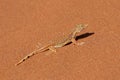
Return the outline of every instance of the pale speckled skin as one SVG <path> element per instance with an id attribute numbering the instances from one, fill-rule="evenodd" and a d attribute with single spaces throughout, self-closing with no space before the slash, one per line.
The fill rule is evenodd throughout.
<path id="1" fill-rule="evenodd" d="M 48 50 L 52 50 L 50 51 L 56 52 L 55 48 L 57 48 L 62 47 L 71 42 L 74 42 L 71 40 L 76 38 L 76 34 L 80 32 L 85 28 L 88 26 L 83 24 L 78 24 L 80 25 L 77 25 L 73 31 L 68 35 L 69 36 L 65 38 L 60 41 L 55 43 L 49 44 L 48 45 L 38 49 L 32 52 L 26 56 L 22 59 L 16 64 L 14 65 L 18 65 L 25 61 L 25 60 L 38 53 L 38 52 L 42 52 Z"/>
<path id="2" fill-rule="evenodd" d="M 86 25 L 80 24 L 78 25 L 77 25 L 75 29 L 74 29 L 72 33 L 70 33 L 68 37 L 61 41 L 55 44 L 54 47 L 57 48 L 62 47 L 71 42 L 73 41 L 70 41 L 74 38 L 75 39 L 76 38 L 76 34 L 80 32 L 85 28 L 88 26 Z"/>

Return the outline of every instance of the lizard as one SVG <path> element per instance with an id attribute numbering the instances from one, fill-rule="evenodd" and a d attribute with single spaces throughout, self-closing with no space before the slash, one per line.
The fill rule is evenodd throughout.
<path id="1" fill-rule="evenodd" d="M 30 53 L 19 61 L 16 65 L 15 63 L 16 66 L 20 64 L 26 60 L 39 52 L 43 52 L 49 50 L 53 51 L 51 52 L 56 52 L 56 48 L 59 48 L 65 46 L 67 44 L 72 42 L 73 43 L 76 45 L 80 45 L 84 43 L 79 43 L 76 41 L 77 33 L 79 33 L 80 32 L 88 26 L 86 23 L 86 25 L 84 24 L 78 24 L 80 25 L 76 25 L 76 26 L 73 30 L 67 37 L 62 40 L 58 42 L 49 44 L 41 48 L 37 49 Z"/>

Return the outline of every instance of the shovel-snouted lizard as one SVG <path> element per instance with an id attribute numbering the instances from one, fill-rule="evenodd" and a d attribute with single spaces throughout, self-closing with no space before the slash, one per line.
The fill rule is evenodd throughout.
<path id="1" fill-rule="evenodd" d="M 59 42 L 55 43 L 49 44 L 48 45 L 38 49 L 32 52 L 19 61 L 16 65 L 15 63 L 16 66 L 20 64 L 32 56 L 38 53 L 39 52 L 43 52 L 49 50 L 53 51 L 51 52 L 56 52 L 56 48 L 62 47 L 71 42 L 75 44 L 76 45 L 81 45 L 84 43 L 77 43 L 76 40 L 77 35 L 76 34 L 80 32 L 88 26 L 89 25 L 87 25 L 81 24 L 77 25 L 73 31 L 74 32 L 72 32 L 68 35 L 69 36 Z"/>

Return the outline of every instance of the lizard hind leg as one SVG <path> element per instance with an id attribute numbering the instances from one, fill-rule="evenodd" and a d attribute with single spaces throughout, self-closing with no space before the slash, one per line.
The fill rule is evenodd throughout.
<path id="1" fill-rule="evenodd" d="M 41 46 L 41 43 L 37 42 L 39 43 L 35 46 L 38 48 L 42 47 Z"/>
<path id="2" fill-rule="evenodd" d="M 51 52 L 44 55 L 49 55 L 53 52 L 56 52 L 56 50 L 54 46 L 50 46 L 49 49 Z"/>
<path id="3" fill-rule="evenodd" d="M 56 50 L 54 46 L 50 46 L 49 49 L 50 50 L 53 52 L 56 52 Z"/>

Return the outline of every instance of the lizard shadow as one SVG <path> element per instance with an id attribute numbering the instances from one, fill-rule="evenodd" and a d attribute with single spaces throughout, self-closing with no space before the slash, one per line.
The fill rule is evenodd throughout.
<path id="1" fill-rule="evenodd" d="M 90 33 L 85 33 L 81 35 L 78 35 L 76 38 L 76 40 L 82 39 L 90 36 L 96 33 L 92 32 Z M 66 46 L 72 43 L 72 42 L 69 43 L 65 45 Z"/>

